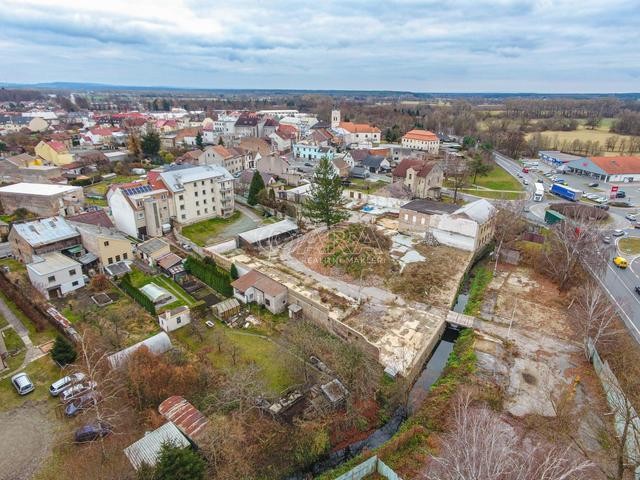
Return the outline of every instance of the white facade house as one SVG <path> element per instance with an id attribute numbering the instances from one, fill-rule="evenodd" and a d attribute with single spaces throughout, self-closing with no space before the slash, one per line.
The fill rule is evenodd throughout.
<path id="1" fill-rule="evenodd" d="M 429 227 L 426 235 L 432 235 L 439 243 L 467 251 L 476 252 L 489 243 L 494 236 L 495 230 L 496 209 L 491 203 L 483 199 L 467 204 L 450 214 L 434 215 L 429 218 Z"/>
<path id="2" fill-rule="evenodd" d="M 121 231 L 133 237 L 141 238 L 161 236 L 171 230 L 170 220 L 172 214 L 170 194 L 167 189 L 155 189 L 150 185 L 142 183 L 124 185 L 114 188 L 108 192 L 107 199 L 116 227 Z"/>
<path id="3" fill-rule="evenodd" d="M 408 132 L 402 137 L 401 142 L 402 147 L 423 151 L 434 154 L 438 153 L 439 147 L 439 139 L 435 133 L 424 130 L 415 129 Z"/>
<path id="4" fill-rule="evenodd" d="M 228 171 L 222 167 L 211 165 L 203 165 L 184 168 L 176 168 L 162 172 L 160 178 L 171 194 L 172 210 L 175 221 L 181 224 L 188 224 L 216 217 L 228 217 L 234 213 L 234 179 Z"/>
<path id="5" fill-rule="evenodd" d="M 53 252 L 34 257 L 32 263 L 27 264 L 27 270 L 29 278 L 33 286 L 43 294 L 47 299 L 52 298 L 63 297 L 68 293 L 78 289 L 85 285 L 81 264 L 59 252 Z"/>
<path id="6" fill-rule="evenodd" d="M 188 307 L 184 306 L 181 306 L 172 310 L 168 310 L 159 315 L 158 318 L 160 327 L 166 332 L 171 332 L 180 328 L 190 323 L 191 321 L 190 311 Z"/>

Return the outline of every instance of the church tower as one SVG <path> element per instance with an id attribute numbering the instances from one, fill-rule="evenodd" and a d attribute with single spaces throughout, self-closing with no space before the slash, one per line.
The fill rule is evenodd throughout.
<path id="1" fill-rule="evenodd" d="M 338 128 L 341 120 L 340 119 L 341 117 L 340 110 L 332 110 L 331 115 L 331 128 L 333 129 Z"/>

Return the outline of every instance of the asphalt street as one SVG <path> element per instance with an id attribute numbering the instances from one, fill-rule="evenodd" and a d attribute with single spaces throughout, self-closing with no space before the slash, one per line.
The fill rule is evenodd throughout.
<path id="1" fill-rule="evenodd" d="M 619 253 L 617 243 L 622 237 L 613 237 L 615 242 L 609 245 L 603 243 L 599 251 L 592 253 L 596 255 L 603 255 L 606 259 L 606 267 L 603 271 L 597 272 L 587 266 L 593 276 L 601 285 L 617 308 L 630 333 L 640 344 L 640 295 L 635 292 L 635 287 L 640 285 L 640 255 L 636 256 L 623 255 L 629 262 L 629 267 L 625 269 L 620 269 L 613 264 L 613 257 Z M 494 158 L 497 164 L 519 180 L 527 179 L 529 185 L 524 186 L 529 194 L 527 202 L 528 212 L 528 218 L 537 222 L 543 221 L 545 211 L 549 204 L 549 200 L 561 200 L 556 197 L 545 192 L 544 202 L 533 202 L 532 197 L 535 181 L 544 180 L 548 186 L 551 182 L 542 175 L 552 167 L 540 163 L 540 172 L 523 173 L 521 164 L 506 156 L 496 152 Z M 625 236 L 640 237 L 640 231 L 632 227 L 632 223 L 623 217 L 628 213 L 636 213 L 637 209 L 617 208 L 612 207 L 609 212 L 612 216 L 613 220 L 609 225 L 610 232 L 603 232 L 610 234 L 613 229 L 624 229 Z M 583 177 L 564 174 L 560 176 L 566 179 L 570 186 L 583 190 L 605 195 L 611 186 L 601 183 L 597 189 L 586 186 L 593 180 Z M 621 188 L 626 191 L 632 203 L 639 197 L 637 185 L 625 185 Z"/>

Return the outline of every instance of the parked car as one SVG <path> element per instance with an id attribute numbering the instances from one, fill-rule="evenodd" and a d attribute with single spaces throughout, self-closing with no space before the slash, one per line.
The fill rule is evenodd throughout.
<path id="1" fill-rule="evenodd" d="M 593 199 L 600 197 L 596 194 L 590 193 L 588 193 L 584 196 L 587 198 L 591 200 L 595 200 Z"/>
<path id="2" fill-rule="evenodd" d="M 98 385 L 93 381 L 90 382 L 80 383 L 72 386 L 63 391 L 60 395 L 60 398 L 63 403 L 69 402 L 81 396 L 87 392 L 94 389 Z"/>
<path id="3" fill-rule="evenodd" d="M 522 172 L 526 174 L 529 173 L 529 168 L 525 167 L 522 170 Z"/>
<path id="4" fill-rule="evenodd" d="M 634 221 L 635 223 L 637 216 L 634 214 L 627 214 L 626 216 L 625 214 L 625 219 L 629 220 L 630 221 Z"/>
<path id="5" fill-rule="evenodd" d="M 598 187 L 599 185 L 599 183 L 597 182 L 591 182 L 593 183 L 589 183 L 588 186 L 593 188 L 594 187 Z"/>
<path id="6" fill-rule="evenodd" d="M 635 289 L 636 293 L 640 294 L 640 286 L 636 286 Z"/>
<path id="7" fill-rule="evenodd" d="M 63 377 L 50 385 L 49 391 L 52 396 L 58 396 L 62 392 L 71 386 L 80 382 L 85 378 L 84 374 L 80 372 Z"/>
<path id="8" fill-rule="evenodd" d="M 634 228 L 639 229 L 640 229 L 640 223 L 635 223 L 634 226 Z"/>
<path id="9" fill-rule="evenodd" d="M 524 185 L 528 185 L 529 183 L 527 179 L 523 179 L 523 183 Z"/>
<path id="10" fill-rule="evenodd" d="M 314 166 L 310 163 L 306 162 L 305 164 L 304 162 L 304 166 L 310 167 Z"/>
<path id="11" fill-rule="evenodd" d="M 98 392 L 93 390 L 86 393 L 76 398 L 66 405 L 65 410 L 65 415 L 72 417 L 80 413 L 86 409 L 97 404 L 100 399 L 100 396 Z"/>
<path id="12" fill-rule="evenodd" d="M 85 425 L 76 430 L 74 437 L 76 443 L 88 442 L 107 436 L 112 433 L 112 427 L 108 423 L 104 422 L 96 422 L 89 424 Z"/>
<path id="13" fill-rule="evenodd" d="M 605 203 L 609 200 L 608 199 L 604 197 L 597 197 L 594 201 L 600 204 Z"/>
<path id="14" fill-rule="evenodd" d="M 35 387 L 25 372 L 21 372 L 11 377 L 11 382 L 16 390 L 21 395 L 25 395 L 33 391 Z"/>
<path id="15" fill-rule="evenodd" d="M 562 185 L 567 185 L 567 181 L 566 180 L 562 178 L 558 178 L 555 182 L 556 183 L 558 183 Z"/>
<path id="16" fill-rule="evenodd" d="M 603 239 L 603 243 L 608 244 L 612 243 L 611 242 L 611 237 L 609 236 L 604 236 Z"/>
<path id="17" fill-rule="evenodd" d="M 183 243 L 182 246 L 182 248 L 187 251 L 188 251 L 192 249 L 191 245 L 187 243 Z"/>
<path id="18" fill-rule="evenodd" d="M 613 231 L 612 235 L 616 237 L 623 236 L 625 235 L 625 233 L 624 231 L 620 229 L 617 229 Z"/>
<path id="19" fill-rule="evenodd" d="M 616 256 L 615 258 L 614 256 L 613 263 L 619 268 L 624 269 L 628 267 L 628 263 L 626 259 L 625 258 L 620 256 Z"/>
<path id="20" fill-rule="evenodd" d="M 609 210 L 610 206 L 606 204 L 599 204 L 594 207 L 597 208 L 605 210 Z"/>
<path id="21" fill-rule="evenodd" d="M 616 198 L 625 198 L 626 196 L 626 192 L 621 190 L 616 192 Z"/>

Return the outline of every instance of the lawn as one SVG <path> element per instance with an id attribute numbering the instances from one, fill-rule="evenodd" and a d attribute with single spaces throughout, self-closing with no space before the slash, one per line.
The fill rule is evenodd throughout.
<path id="1" fill-rule="evenodd" d="M 636 237 L 627 237 L 620 240 L 619 239 L 618 246 L 621 252 L 630 255 L 640 255 L 640 238 Z"/>
<path id="2" fill-rule="evenodd" d="M 108 203 L 106 199 L 100 199 L 85 197 L 85 203 L 89 205 L 95 206 L 104 207 L 108 206 Z"/>
<path id="3" fill-rule="evenodd" d="M 181 234 L 198 245 L 203 246 L 207 245 L 213 242 L 218 235 L 227 227 L 240 220 L 241 216 L 240 211 L 236 210 L 229 218 L 214 218 L 183 227 Z"/>
<path id="4" fill-rule="evenodd" d="M 26 366 L 24 370 L 28 375 L 35 386 L 35 390 L 24 397 L 18 395 L 10 381 L 10 378 L 0 380 L 0 410 L 10 410 L 22 404 L 25 400 L 36 401 L 51 399 L 48 390 L 50 384 L 62 376 L 62 371 L 53 361 L 48 354 Z M 57 402 L 52 399 L 52 404 Z"/>
<path id="5" fill-rule="evenodd" d="M 461 189 L 459 189 L 459 193 L 460 192 L 473 195 L 484 198 L 495 199 L 510 200 L 514 200 L 522 198 L 523 194 L 519 192 L 498 191 L 490 190 Z"/>
<path id="6" fill-rule="evenodd" d="M 15 356 L 11 356 L 6 359 L 6 361 L 10 371 L 17 369 L 22 363 L 26 354 L 26 349 L 24 348 L 24 344 L 21 338 L 13 328 L 7 328 L 2 333 L 7 351 L 12 351 L 16 350 L 20 352 Z"/>
<path id="7" fill-rule="evenodd" d="M 25 272 L 26 274 L 26 266 L 22 263 L 19 261 L 12 258 L 6 258 L 0 260 L 0 266 L 5 266 L 9 267 L 10 271 L 13 272 Z"/>
<path id="8" fill-rule="evenodd" d="M 110 185 L 114 184 L 127 183 L 140 179 L 139 175 L 125 176 L 120 175 L 111 179 L 102 181 L 86 187 L 87 192 L 99 195 L 105 195 L 108 190 Z"/>
<path id="9" fill-rule="evenodd" d="M 350 179 L 351 182 L 349 186 L 344 188 L 348 189 L 372 193 L 389 184 L 386 182 L 379 180 L 374 182 L 368 181 L 364 179 Z"/>
<path id="10" fill-rule="evenodd" d="M 206 347 L 207 355 L 212 361 L 214 366 L 223 370 L 233 369 L 233 354 L 234 348 L 237 356 L 236 362 L 249 363 L 255 363 L 262 371 L 262 376 L 269 393 L 276 396 L 286 389 L 294 385 L 295 381 L 292 371 L 292 363 L 299 360 L 265 337 L 241 330 L 229 328 L 216 321 L 215 327 L 206 331 L 204 342 L 199 343 L 187 327 L 179 330 L 173 335 L 194 352 Z"/>
<path id="11" fill-rule="evenodd" d="M 478 176 L 476 180 L 476 185 L 493 190 L 522 191 L 523 187 L 519 181 L 502 168 L 496 165 L 487 176 Z"/>
<path id="12" fill-rule="evenodd" d="M 170 304 L 162 307 L 160 310 L 172 309 L 184 305 L 191 307 L 200 302 L 185 291 L 174 281 L 163 275 L 158 275 L 150 276 L 138 269 L 133 268 L 130 276 L 132 285 L 138 288 L 152 282 L 168 291 L 176 297 L 176 300 Z"/>
<path id="13" fill-rule="evenodd" d="M 0 292 L 0 298 L 2 298 L 9 308 L 22 322 L 29 332 L 29 337 L 35 345 L 39 345 L 55 338 L 57 332 L 53 326 L 48 324 L 44 330 L 37 332 L 35 325 L 15 304 L 2 292 Z"/>

